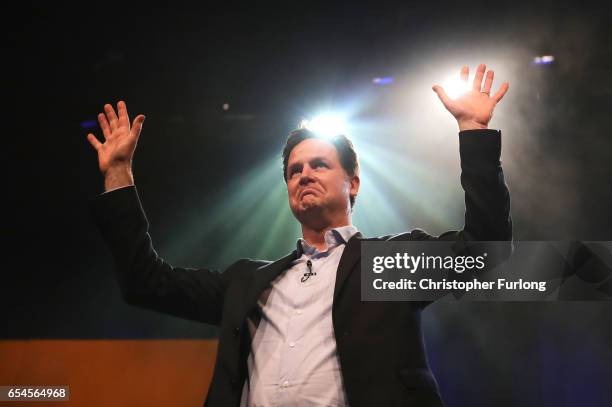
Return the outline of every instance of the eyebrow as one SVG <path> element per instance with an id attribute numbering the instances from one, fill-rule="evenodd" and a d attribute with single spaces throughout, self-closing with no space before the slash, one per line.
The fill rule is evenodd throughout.
<path id="1" fill-rule="evenodd" d="M 329 164 L 329 159 L 328 161 L 325 157 L 319 156 L 317 156 L 305 161 L 310 163 L 323 162 Z M 289 171 L 297 168 L 304 165 L 301 161 L 296 162 L 291 164 L 287 167 Z"/>
<path id="2" fill-rule="evenodd" d="M 328 160 L 323 156 L 315 156 L 305 161 L 308 162 L 312 162 L 321 161 L 328 162 Z M 301 160 L 297 162 L 290 165 L 293 165 L 302 164 Z"/>

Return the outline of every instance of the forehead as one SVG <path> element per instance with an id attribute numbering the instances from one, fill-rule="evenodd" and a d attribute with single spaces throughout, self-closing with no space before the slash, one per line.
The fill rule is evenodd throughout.
<path id="1" fill-rule="evenodd" d="M 312 139 L 307 139 L 301 142 L 294 147 L 291 152 L 288 161 L 288 165 L 298 162 L 304 162 L 316 158 L 324 158 L 331 161 L 339 161 L 338 154 L 335 147 L 329 141 L 311 138 Z"/>

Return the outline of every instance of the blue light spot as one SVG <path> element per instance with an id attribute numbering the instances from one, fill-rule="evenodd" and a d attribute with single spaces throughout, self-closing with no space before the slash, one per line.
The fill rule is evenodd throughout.
<path id="1" fill-rule="evenodd" d="M 377 77 L 372 79 L 372 83 L 375 85 L 382 86 L 388 85 L 394 82 L 394 78 L 392 77 Z"/>
<path id="2" fill-rule="evenodd" d="M 90 120 L 88 121 L 84 121 L 80 123 L 80 127 L 84 129 L 88 129 L 97 128 L 97 122 L 94 120 Z"/>
<path id="3" fill-rule="evenodd" d="M 552 64 L 555 60 L 554 56 L 550 55 L 545 55 L 541 56 L 538 56 L 534 57 L 533 62 L 536 65 L 547 65 Z"/>

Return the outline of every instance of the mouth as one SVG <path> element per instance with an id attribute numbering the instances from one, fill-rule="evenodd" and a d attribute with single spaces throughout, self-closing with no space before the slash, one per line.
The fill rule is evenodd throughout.
<path id="1" fill-rule="evenodd" d="M 303 198 L 308 195 L 315 195 L 319 192 L 313 188 L 308 188 L 303 190 L 302 190 L 300 194 L 300 198 Z"/>

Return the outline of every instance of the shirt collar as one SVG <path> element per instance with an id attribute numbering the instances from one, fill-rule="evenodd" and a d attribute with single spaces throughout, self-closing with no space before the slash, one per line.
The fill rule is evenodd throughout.
<path id="1" fill-rule="evenodd" d="M 328 251 L 333 248 L 342 244 L 346 244 L 350 239 L 354 235 L 359 231 L 354 225 L 349 225 L 331 229 L 326 232 L 324 236 L 328 249 Z M 297 254 L 298 258 L 304 254 L 312 255 L 316 253 L 317 249 L 309 244 L 301 237 L 297 242 Z"/>

